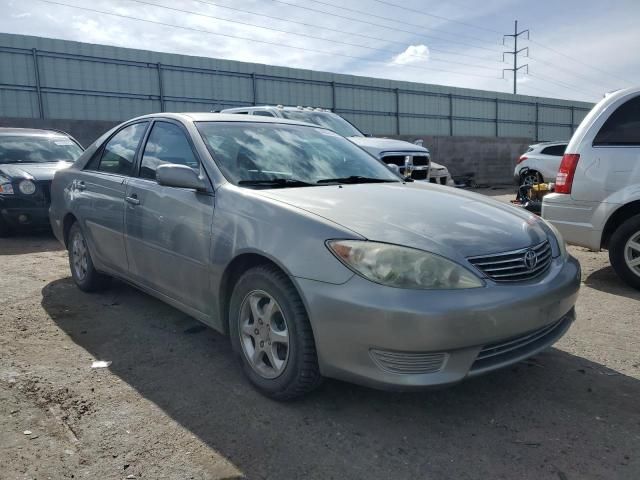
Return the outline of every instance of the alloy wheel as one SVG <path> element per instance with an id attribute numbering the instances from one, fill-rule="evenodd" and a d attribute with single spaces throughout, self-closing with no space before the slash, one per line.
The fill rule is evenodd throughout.
<path id="1" fill-rule="evenodd" d="M 274 379 L 281 375 L 286 367 L 289 356 L 289 331 L 283 311 L 277 301 L 267 292 L 260 290 L 254 290 L 245 296 L 240 308 L 239 327 L 240 342 L 245 356 L 252 369 L 262 377 L 268 379 Z"/>
<path id="2" fill-rule="evenodd" d="M 638 276 L 640 276 L 640 231 L 632 235 L 626 243 L 624 251 L 624 258 L 627 265 L 632 272 Z"/>
<path id="3" fill-rule="evenodd" d="M 86 243 L 81 233 L 77 231 L 72 240 L 72 264 L 77 278 L 81 281 L 86 277 L 88 269 L 88 253 Z"/>

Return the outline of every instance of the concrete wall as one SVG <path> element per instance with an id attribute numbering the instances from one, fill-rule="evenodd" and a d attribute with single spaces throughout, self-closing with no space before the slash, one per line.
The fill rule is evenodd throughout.
<path id="1" fill-rule="evenodd" d="M 418 139 L 423 139 L 424 145 L 431 151 L 432 161 L 445 165 L 453 176 L 460 176 L 473 174 L 476 183 L 492 185 L 509 184 L 513 183 L 513 173 L 517 158 L 525 152 L 528 146 L 534 142 L 529 138 L 505 137 L 497 138 L 493 137 L 429 136 L 393 136 L 397 138 L 412 142 Z"/>
<path id="2" fill-rule="evenodd" d="M 453 176 L 473 173 L 476 183 L 495 185 L 511 183 L 515 161 L 528 147 L 532 139 L 504 137 L 422 136 L 387 136 L 412 142 L 420 138 L 431 151 L 433 160 L 448 167 Z M 38 119 L 28 118 L 0 118 L 0 127 L 11 127 L 53 129 L 62 130 L 76 138 L 86 148 L 101 135 L 119 123 L 118 122 L 97 120 Z"/>

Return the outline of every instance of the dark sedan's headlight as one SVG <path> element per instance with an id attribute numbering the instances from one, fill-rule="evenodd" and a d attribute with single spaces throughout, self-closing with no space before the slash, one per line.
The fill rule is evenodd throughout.
<path id="1" fill-rule="evenodd" d="M 326 243 L 329 248 L 340 261 L 363 277 L 380 284 L 393 287 L 411 289 L 463 289 L 476 288 L 484 286 L 483 281 L 468 270 L 452 261 L 431 253 L 411 248 L 383 243 L 354 240 L 333 240 Z"/>
<path id="2" fill-rule="evenodd" d="M 9 178 L 4 176 L 0 174 L 0 195 L 13 195 L 14 193 L 13 186 L 11 183 Z"/>
<path id="3" fill-rule="evenodd" d="M 26 179 L 19 182 L 18 187 L 19 191 L 23 194 L 28 195 L 34 194 L 36 190 L 36 186 L 34 182 L 28 179 Z"/>

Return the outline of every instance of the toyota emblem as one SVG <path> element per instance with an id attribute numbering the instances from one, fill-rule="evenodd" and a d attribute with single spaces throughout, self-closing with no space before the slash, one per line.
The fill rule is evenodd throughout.
<path id="1" fill-rule="evenodd" d="M 538 261 L 538 257 L 537 253 L 533 250 L 527 250 L 524 255 L 523 260 L 525 267 L 529 270 L 533 270 L 537 265 Z"/>

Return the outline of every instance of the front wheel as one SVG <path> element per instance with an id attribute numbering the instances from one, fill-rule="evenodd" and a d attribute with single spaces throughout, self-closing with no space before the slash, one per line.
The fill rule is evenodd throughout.
<path id="1" fill-rule="evenodd" d="M 84 235 L 78 223 L 76 221 L 70 228 L 68 239 L 68 245 L 69 263 L 73 280 L 80 289 L 87 292 L 92 292 L 104 289 L 108 285 L 109 278 L 95 269 Z"/>
<path id="2" fill-rule="evenodd" d="M 275 266 L 264 265 L 252 268 L 243 274 L 235 285 L 231 296 L 229 312 L 229 321 L 231 340 L 234 351 L 240 359 L 244 372 L 253 385 L 265 395 L 278 400 L 289 400 L 302 396 L 315 388 L 321 383 L 314 338 L 305 308 L 295 288 L 288 277 Z"/>
<path id="3" fill-rule="evenodd" d="M 640 215 L 636 215 L 626 221 L 617 228 L 611 237 L 609 244 L 609 257 L 611 263 L 618 276 L 628 284 L 636 289 L 640 289 Z"/>

